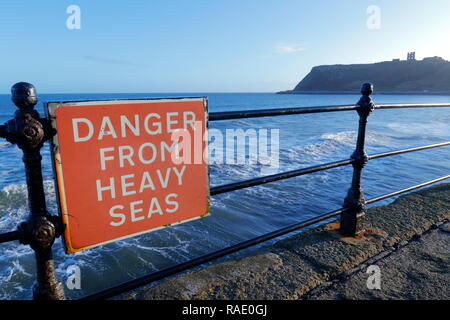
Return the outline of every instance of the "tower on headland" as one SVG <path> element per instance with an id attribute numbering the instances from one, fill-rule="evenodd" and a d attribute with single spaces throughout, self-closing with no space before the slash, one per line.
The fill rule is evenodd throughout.
<path id="1" fill-rule="evenodd" d="M 415 52 L 408 52 L 407 55 L 407 61 L 414 61 L 416 60 L 415 56 Z"/>

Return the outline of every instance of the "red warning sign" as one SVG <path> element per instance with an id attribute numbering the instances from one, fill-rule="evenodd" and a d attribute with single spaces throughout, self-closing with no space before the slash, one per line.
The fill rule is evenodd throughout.
<path id="1" fill-rule="evenodd" d="M 66 252 L 71 253 L 144 233 L 167 226 L 209 215 L 209 186 L 207 162 L 205 158 L 207 154 L 207 98 L 182 98 L 184 99 L 95 101 L 83 102 L 53 102 L 47 104 L 48 114 L 57 133 L 52 142 L 52 148 L 58 191 L 60 209 L 65 227 Z"/>

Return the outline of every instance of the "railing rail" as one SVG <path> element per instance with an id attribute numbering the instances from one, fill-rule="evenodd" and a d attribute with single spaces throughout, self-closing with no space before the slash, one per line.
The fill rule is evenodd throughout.
<path id="1" fill-rule="evenodd" d="M 212 252 L 199 257 L 153 273 L 142 277 L 88 296 L 82 299 L 86 300 L 107 299 L 134 289 L 147 284 L 151 283 L 201 265 L 214 260 L 239 251 L 297 230 L 337 216 L 342 213 L 347 209 L 341 208 L 341 209 L 330 212 L 311 219 L 300 222 L 254 238 L 249 240 L 244 241 L 229 247 Z"/>
<path id="2" fill-rule="evenodd" d="M 276 174 L 246 180 L 219 186 L 215 186 L 210 189 L 211 195 L 215 195 L 264 184 L 272 182 L 308 174 L 344 166 L 355 163 L 355 159 L 348 159 L 329 163 L 326 163 L 301 169 L 293 170 Z M 441 147 L 450 145 L 450 141 L 442 143 L 411 148 L 375 154 L 368 156 L 369 160 L 375 159 L 406 153 Z"/>
<path id="3" fill-rule="evenodd" d="M 429 149 L 441 147 L 445 146 L 450 145 L 450 141 L 446 142 L 435 144 L 405 149 L 387 152 L 376 154 L 369 156 L 369 160 L 381 158 L 396 155 L 413 152 Z"/>
<path id="4" fill-rule="evenodd" d="M 308 107 L 286 108 L 265 109 L 253 110 L 240 111 L 218 112 L 211 112 L 208 117 L 209 121 L 227 120 L 248 118 L 281 116 L 302 114 L 319 113 L 331 112 L 344 111 L 356 110 L 358 108 L 354 105 L 340 105 L 338 106 L 326 106 Z"/>
<path id="5" fill-rule="evenodd" d="M 302 221 L 277 230 L 231 246 L 176 265 L 150 274 L 91 295 L 86 296 L 81 300 L 90 300 L 107 299 L 130 291 L 151 283 L 177 274 L 182 272 L 244 249 L 281 236 L 335 217 L 349 210 L 345 208 L 340 209 L 323 214 L 308 220 Z M 450 178 L 450 174 L 437 179 L 432 180 L 401 190 L 383 195 L 367 200 L 365 204 L 371 204 L 394 196 L 430 185 Z"/>
<path id="6" fill-rule="evenodd" d="M 439 182 L 449 179 L 450 179 L 450 175 L 446 175 L 436 179 L 430 180 L 426 182 L 409 187 L 404 189 L 386 194 L 373 198 L 366 200 L 366 204 L 371 204 L 395 196 L 424 187 Z"/>
<path id="7" fill-rule="evenodd" d="M 18 231 L 14 231 L 12 232 L 11 232 L 0 234 L 0 243 L 3 243 L 18 240 L 20 239 L 20 235 Z"/>
<path id="8" fill-rule="evenodd" d="M 355 161 L 351 159 L 348 159 L 335 162 L 323 164 L 306 168 L 284 172 L 267 176 L 260 177 L 243 181 L 228 184 L 219 186 L 212 187 L 210 190 L 210 195 L 216 195 L 237 190 L 255 186 L 286 179 L 299 176 L 317 172 L 339 167 L 349 165 Z"/>
<path id="9" fill-rule="evenodd" d="M 213 112 L 209 113 L 209 121 L 216 121 L 249 118 L 281 116 L 292 115 L 316 113 L 320 113 L 344 111 L 348 111 L 357 110 L 358 107 L 354 105 L 338 105 L 336 106 L 328 106 L 306 107 L 284 108 L 262 109 L 238 111 L 218 112 Z M 415 108 L 431 108 L 450 107 L 450 104 L 444 103 L 438 103 L 436 104 L 392 104 L 378 105 L 374 106 L 374 109 L 392 109 Z"/>
<path id="10" fill-rule="evenodd" d="M 209 192 L 212 196 L 299 176 L 349 165 L 353 165 L 352 183 L 342 208 L 291 225 L 210 253 L 101 291 L 83 298 L 88 300 L 109 298 L 190 269 L 244 249 L 340 215 L 340 232 L 347 236 L 354 236 L 364 230 L 365 205 L 373 203 L 438 182 L 450 179 L 448 175 L 413 186 L 366 200 L 361 185 L 361 174 L 364 167 L 369 160 L 446 146 L 450 145 L 450 141 L 369 155 L 364 150 L 367 120 L 370 113 L 377 109 L 426 108 L 450 107 L 450 104 L 405 104 L 375 105 L 370 98 L 373 90 L 372 84 L 364 84 L 361 91 L 362 97 L 356 105 L 349 105 L 289 108 L 220 112 L 209 113 L 209 121 L 214 121 L 274 116 L 345 111 L 356 110 L 360 116 L 356 150 L 349 159 L 332 162 L 218 186 L 211 187 Z M 31 215 L 29 220 L 19 226 L 17 231 L 0 234 L 0 243 L 18 240 L 22 243 L 31 245 L 36 252 L 38 276 L 34 299 L 64 299 L 64 294 L 55 276 L 51 252 L 51 246 L 55 237 L 60 235 L 60 218 L 48 215 L 45 209 L 45 200 L 43 192 L 28 192 Z M 0 136 L 19 146 L 24 152 L 24 162 L 27 168 L 27 184 L 39 191 L 42 181 L 39 150 L 45 140 L 53 134 L 45 119 L 40 118 L 32 106 L 23 107 L 20 101 L 31 97 L 22 96 L 14 101 L 21 112 L 16 113 L 15 118 L 0 127 Z M 40 140 L 33 145 L 25 144 L 30 142 L 21 135 L 35 129 L 40 135 Z M 40 124 L 24 122 L 25 113 L 31 113 Z M 17 132 L 19 125 L 29 128 Z M 35 231 L 44 231 L 44 237 L 40 233 Z"/>

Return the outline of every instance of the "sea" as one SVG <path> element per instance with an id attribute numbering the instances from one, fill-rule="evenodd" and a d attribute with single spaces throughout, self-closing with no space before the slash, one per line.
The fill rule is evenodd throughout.
<path id="1" fill-rule="evenodd" d="M 73 254 L 65 254 L 61 238 L 56 240 L 53 249 L 57 277 L 64 285 L 67 298 L 76 299 L 205 254 L 341 207 L 351 181 L 352 167 L 348 166 L 214 196 L 211 199 L 211 216 Z M 355 147 L 359 117 L 355 111 L 338 112 L 245 119 L 210 122 L 209 127 L 223 132 L 227 129 L 279 129 L 279 165 L 273 173 L 291 170 L 349 158 Z M 450 140 L 450 108 L 376 110 L 370 115 L 366 140 L 366 152 L 370 154 L 442 142 Z M 271 93 L 171 93 L 167 94 L 40 94 L 37 109 L 44 114 L 43 102 L 49 101 L 160 98 L 181 97 L 208 97 L 210 112 L 275 108 L 357 104 L 360 95 L 279 95 Z M 364 169 L 362 185 L 367 199 L 449 174 L 450 170 L 450 146 L 371 160 Z M 27 192 L 21 150 L 2 139 L 0 145 L 0 233 L 12 231 L 27 217 Z M 28 247 L 15 242 L 0 244 L 0 299 L 31 299 L 35 270 L 34 252 Z M 210 183 L 214 186 L 265 175 L 264 164 L 225 164 L 210 164 Z M 42 148 L 44 184 L 49 213 L 58 214 L 50 150 L 48 143 Z M 373 94 L 374 103 L 450 103 L 450 96 L 392 95 Z M 12 118 L 15 109 L 8 95 L 0 95 L 0 124 Z M 80 286 L 68 285 L 74 266 L 80 271 Z M 396 199 L 391 197 L 375 205 L 388 204 Z M 222 259 L 237 259 L 239 253 Z"/>

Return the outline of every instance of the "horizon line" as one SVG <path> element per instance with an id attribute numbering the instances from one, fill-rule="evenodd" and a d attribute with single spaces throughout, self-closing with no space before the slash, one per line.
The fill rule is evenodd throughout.
<path id="1" fill-rule="evenodd" d="M 213 93 L 218 94 L 231 93 L 236 94 L 240 93 L 244 94 L 253 93 L 275 93 L 280 91 L 221 91 L 223 92 L 217 91 L 184 91 L 162 92 L 38 92 L 38 97 L 40 93 L 41 94 L 193 94 L 198 93 L 205 94 L 205 93 L 209 94 Z M 0 95 L 10 95 L 10 92 L 0 92 Z"/>

